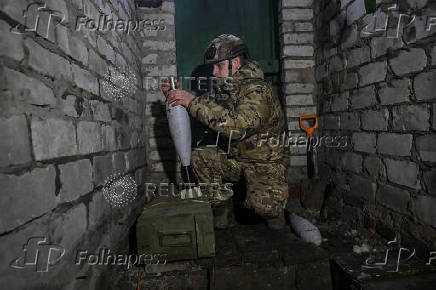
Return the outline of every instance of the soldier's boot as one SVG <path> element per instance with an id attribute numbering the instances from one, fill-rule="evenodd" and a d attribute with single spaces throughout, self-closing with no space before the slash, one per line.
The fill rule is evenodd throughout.
<path id="1" fill-rule="evenodd" d="M 278 217 L 270 217 L 266 218 L 266 223 L 269 229 L 275 230 L 279 230 L 284 228 L 286 224 L 285 218 L 284 215 L 284 211 L 282 210 Z"/>
<path id="2" fill-rule="evenodd" d="M 229 218 L 231 211 L 231 204 L 230 202 L 226 202 L 223 204 L 215 206 L 213 210 L 214 214 L 214 228 L 219 229 L 225 229 L 229 227 Z"/>

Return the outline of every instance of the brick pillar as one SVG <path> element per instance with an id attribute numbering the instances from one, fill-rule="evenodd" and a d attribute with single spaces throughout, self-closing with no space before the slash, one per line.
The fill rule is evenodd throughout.
<path id="1" fill-rule="evenodd" d="M 173 0 L 158 2 L 156 6 L 139 8 L 137 12 L 142 19 L 148 19 L 159 22 L 158 29 L 146 30 L 142 32 L 142 54 L 143 84 L 147 94 L 146 105 L 146 120 L 148 125 L 147 132 L 149 137 L 147 140 L 148 162 L 148 166 L 150 173 L 147 177 L 147 182 L 153 183 L 170 182 L 175 182 L 180 175 L 180 164 L 169 131 L 165 110 L 165 97 L 161 91 L 160 86 L 161 80 L 170 76 L 177 76 L 174 17 L 175 13 L 175 5 Z"/>
<path id="2" fill-rule="evenodd" d="M 305 132 L 300 129 L 298 119 L 302 115 L 315 114 L 317 110 L 315 98 L 314 55 L 314 37 L 312 0 L 281 0 L 279 7 L 280 35 L 281 53 L 281 65 L 282 69 L 281 76 L 285 107 L 288 124 L 289 136 L 305 136 Z M 290 183 L 294 183 L 307 177 L 307 167 L 306 146 L 291 146 L 287 147 L 291 152 L 291 166 L 288 177 Z"/>

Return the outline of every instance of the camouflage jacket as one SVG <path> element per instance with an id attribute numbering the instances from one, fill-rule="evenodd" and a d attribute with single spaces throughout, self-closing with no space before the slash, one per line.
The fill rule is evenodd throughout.
<path id="1" fill-rule="evenodd" d="M 188 112 L 195 118 L 208 127 L 219 133 L 221 138 L 231 139 L 230 146 L 230 157 L 243 162 L 256 162 L 263 163 L 280 160 L 286 163 L 288 157 L 282 146 L 271 147 L 266 142 L 260 143 L 260 138 L 266 139 L 266 136 L 279 136 L 285 129 L 285 120 L 283 111 L 278 98 L 273 92 L 271 85 L 264 78 L 264 74 L 258 63 L 254 61 L 248 61 L 231 78 L 229 90 L 213 96 L 208 92 L 199 97 L 194 98 L 187 107 Z"/>

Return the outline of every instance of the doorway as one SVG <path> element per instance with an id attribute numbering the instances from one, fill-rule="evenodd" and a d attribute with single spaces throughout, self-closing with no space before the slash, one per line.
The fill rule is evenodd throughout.
<path id="1" fill-rule="evenodd" d="M 278 32 L 278 0 L 225 0 L 221 1 L 207 0 L 176 1 L 175 6 L 176 11 L 175 16 L 176 38 L 177 68 L 179 77 L 190 77 L 207 76 L 207 68 L 202 67 L 204 52 L 211 40 L 221 34 L 233 34 L 241 38 L 248 47 L 251 58 L 259 62 L 265 74 L 265 78 L 272 84 L 276 94 L 281 99 L 279 64 L 280 50 Z"/>

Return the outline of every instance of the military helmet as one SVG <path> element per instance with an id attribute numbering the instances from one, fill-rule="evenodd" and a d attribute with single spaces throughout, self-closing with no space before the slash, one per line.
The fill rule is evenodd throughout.
<path id="1" fill-rule="evenodd" d="M 231 34 L 222 34 L 211 41 L 209 45 L 204 54 L 204 64 L 214 64 L 224 60 L 229 60 L 234 58 L 240 55 L 244 55 L 248 60 L 249 56 L 248 48 L 241 39 Z"/>

